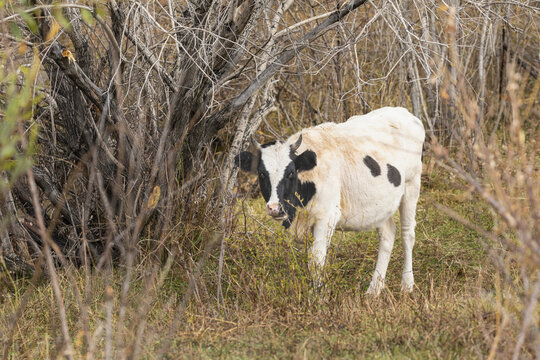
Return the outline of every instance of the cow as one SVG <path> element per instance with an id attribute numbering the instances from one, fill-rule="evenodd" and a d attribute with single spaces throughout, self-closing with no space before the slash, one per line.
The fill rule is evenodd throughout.
<path id="1" fill-rule="evenodd" d="M 260 146 L 252 137 L 256 150 L 254 154 L 245 150 L 235 157 L 235 162 L 242 170 L 257 173 L 260 190 L 266 202 L 266 212 L 274 219 L 282 222 L 283 227 L 300 231 L 312 231 L 313 241 L 310 253 L 310 264 L 315 286 L 321 285 L 321 275 L 330 241 L 335 230 L 356 231 L 377 228 L 379 237 L 379 249 L 375 272 L 366 293 L 377 296 L 384 287 L 384 281 L 395 237 L 396 227 L 392 217 L 399 207 L 400 214 L 401 232 L 404 249 L 404 262 L 401 285 L 403 292 L 412 292 L 414 285 L 412 262 L 412 252 L 415 241 L 415 214 L 420 191 L 422 164 L 422 151 L 425 133 L 422 122 L 407 110 L 400 107 L 384 107 L 364 115 L 354 116 L 343 123 L 324 123 L 314 127 L 304 129 L 283 141 L 274 141 Z"/>

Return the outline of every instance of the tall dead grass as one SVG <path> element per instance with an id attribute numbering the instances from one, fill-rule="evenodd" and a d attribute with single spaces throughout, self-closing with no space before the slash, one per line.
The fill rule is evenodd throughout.
<path id="1" fill-rule="evenodd" d="M 467 81 L 464 68 L 456 50 L 455 9 L 450 9 L 447 27 L 449 48 L 452 68 L 444 73 L 443 80 L 446 93 L 456 88 L 455 106 L 457 110 L 455 136 L 458 143 L 457 149 L 452 151 L 442 146 L 434 136 L 431 142 L 431 149 L 444 168 L 469 184 L 472 196 L 488 206 L 496 221 L 492 229 L 485 229 L 447 207 L 439 206 L 440 210 L 448 214 L 482 235 L 498 273 L 494 280 L 492 302 L 496 309 L 496 331 L 488 335 L 491 340 L 491 347 L 488 358 L 500 357 L 502 352 L 513 359 L 519 359 L 524 352 L 532 356 L 540 357 L 540 323 L 538 301 L 540 293 L 540 159 L 539 155 L 540 129 L 537 109 L 539 81 L 527 72 L 518 73 L 516 69 L 516 58 L 511 58 L 506 70 L 505 96 L 499 104 L 499 114 L 503 119 L 503 123 L 488 121 L 488 113 L 483 111 L 484 106 L 496 107 L 496 101 L 492 98 L 485 99 Z M 505 346 L 500 346 L 504 338 Z"/>

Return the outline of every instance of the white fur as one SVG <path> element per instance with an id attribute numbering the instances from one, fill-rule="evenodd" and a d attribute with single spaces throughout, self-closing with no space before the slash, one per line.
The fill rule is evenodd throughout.
<path id="1" fill-rule="evenodd" d="M 425 132 L 421 121 L 403 108 L 385 107 L 361 116 L 354 116 L 342 124 L 328 123 L 306 129 L 292 136 L 283 144 L 272 146 L 272 152 L 263 151 L 262 159 L 270 174 L 273 189 L 270 203 L 277 199 L 274 188 L 283 172 L 284 161 L 278 159 L 287 159 L 289 146 L 295 143 L 301 132 L 303 140 L 296 154 L 309 149 L 317 153 L 317 165 L 311 170 L 299 173 L 299 180 L 315 182 L 316 193 L 303 211 L 299 211 L 291 229 L 300 231 L 312 228 L 314 240 L 311 251 L 314 280 L 318 284 L 332 235 L 336 228 L 357 231 L 376 227 L 380 236 L 379 251 L 375 272 L 367 292 L 378 296 L 384 285 L 384 281 L 394 241 L 396 228 L 391 216 L 400 208 L 402 236 L 405 251 L 402 281 L 402 289 L 407 292 L 412 291 L 414 284 L 412 268 L 412 251 L 415 240 L 415 211 L 420 189 L 420 179 L 422 167 L 421 156 Z M 398 187 L 390 183 L 387 176 L 387 164 L 397 167 L 401 175 L 401 182 Z M 381 174 L 375 178 L 363 161 L 366 154 L 375 159 L 380 166 Z"/>

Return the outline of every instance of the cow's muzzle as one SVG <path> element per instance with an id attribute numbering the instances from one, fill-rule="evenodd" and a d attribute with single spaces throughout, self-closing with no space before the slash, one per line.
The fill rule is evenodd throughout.
<path id="1" fill-rule="evenodd" d="M 283 220 L 287 219 L 287 214 L 283 211 L 282 207 L 279 203 L 275 203 L 273 204 L 267 204 L 266 209 L 267 213 L 275 220 Z"/>

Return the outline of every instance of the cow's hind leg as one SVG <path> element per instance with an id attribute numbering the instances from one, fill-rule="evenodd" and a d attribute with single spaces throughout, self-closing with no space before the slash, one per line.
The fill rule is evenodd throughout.
<path id="1" fill-rule="evenodd" d="M 404 292 L 412 292 L 414 285 L 414 279 L 412 265 L 412 253 L 415 242 L 415 216 L 417 203 L 420 191 L 420 175 L 417 175 L 415 178 L 405 183 L 404 194 L 400 206 L 400 213 L 401 231 L 404 250 L 404 262 L 401 287 Z"/>
<path id="2" fill-rule="evenodd" d="M 391 217 L 381 223 L 377 228 L 379 235 L 379 252 L 375 271 L 373 275 L 372 280 L 366 294 L 378 296 L 384 286 L 384 281 L 392 250 L 395 238 L 396 228 L 395 223 Z"/>

